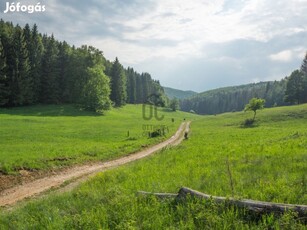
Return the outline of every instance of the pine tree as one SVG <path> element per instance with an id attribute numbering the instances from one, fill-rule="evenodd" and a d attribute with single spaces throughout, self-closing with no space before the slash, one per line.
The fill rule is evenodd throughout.
<path id="1" fill-rule="evenodd" d="M 150 96 L 149 81 L 150 77 L 148 73 L 143 73 L 141 74 L 142 96 L 142 100 L 144 103 L 148 101 L 148 98 L 152 96 L 151 94 Z M 156 96 L 155 94 L 154 96 Z"/>
<path id="2" fill-rule="evenodd" d="M 70 53 L 70 48 L 68 44 L 64 41 L 64 42 L 59 43 L 58 50 L 59 50 L 57 60 L 57 65 L 59 72 L 58 71 L 59 74 L 57 80 L 59 84 L 59 90 L 60 90 L 59 94 L 60 98 L 59 98 L 62 103 L 66 103 L 71 102 L 71 93 L 70 86 L 72 85 L 70 79 L 71 79 L 70 70 L 70 60 L 71 62 Z"/>
<path id="3" fill-rule="evenodd" d="M 21 89 L 22 104 L 25 105 L 31 104 L 35 101 L 34 98 L 34 94 L 33 89 L 34 79 L 32 78 L 31 69 L 31 64 L 29 59 L 29 55 L 31 44 L 32 46 L 31 32 L 30 28 L 28 24 L 26 24 L 26 25 L 22 32 L 23 34 L 23 41 L 21 37 L 20 40 L 21 44 L 16 45 L 16 48 L 19 47 L 19 57 L 20 61 L 19 62 L 20 66 L 19 70 L 21 71 L 23 76 L 21 78 L 21 85 L 20 89 Z"/>
<path id="4" fill-rule="evenodd" d="M 143 98 L 143 90 L 142 86 L 141 77 L 138 73 L 136 76 L 136 103 L 141 104 L 139 103 L 143 103 L 145 102 Z"/>
<path id="5" fill-rule="evenodd" d="M 306 54 L 302 63 L 300 71 L 305 75 L 307 76 L 307 51 Z"/>
<path id="6" fill-rule="evenodd" d="M 28 46 L 29 57 L 30 69 L 30 73 L 33 83 L 33 87 L 34 102 L 38 102 L 39 100 L 41 81 L 41 74 L 42 68 L 41 70 L 42 63 L 43 49 L 44 49 L 41 36 L 38 32 L 37 26 L 35 23 L 32 28 L 31 33 L 30 43 Z"/>
<path id="7" fill-rule="evenodd" d="M 115 106 L 121 106 L 125 105 L 127 97 L 126 82 L 126 78 L 122 65 L 119 63 L 118 58 L 116 58 L 113 64 L 111 71 L 111 100 L 114 102 Z"/>
<path id="8" fill-rule="evenodd" d="M 303 102 L 304 101 L 303 94 L 304 90 L 303 83 L 304 85 L 304 80 L 302 72 L 298 70 L 297 70 L 293 72 L 292 73 L 288 79 L 285 95 L 285 101 L 287 102 L 299 104 Z"/>
<path id="9" fill-rule="evenodd" d="M 4 81 L 1 86 L 5 86 L 5 90 L 0 93 L 3 96 L 1 96 L 3 101 L 4 99 L 3 105 L 8 106 L 14 106 L 13 101 L 14 101 L 13 92 L 12 92 L 15 80 L 15 63 L 16 61 L 14 48 L 13 43 L 13 37 L 15 29 L 11 23 L 6 23 L 2 21 L 2 18 L 1 20 L 1 43 L 3 47 L 3 52 L 5 60 L 5 74 L 3 74 L 2 81 Z"/>
<path id="10" fill-rule="evenodd" d="M 307 102 L 307 51 L 304 59 L 302 63 L 300 71 L 302 72 L 303 76 L 303 83 L 302 81 L 303 87 L 303 91 L 302 102 L 305 103 Z"/>
<path id="11" fill-rule="evenodd" d="M 127 80 L 127 101 L 132 104 L 136 103 L 136 75 L 134 70 L 132 69 L 134 68 L 128 68 L 126 72 Z"/>
<path id="12" fill-rule="evenodd" d="M 2 38 L 0 41 L 0 106 L 8 105 L 7 104 L 9 100 L 8 99 L 9 94 L 8 81 L 6 70 L 6 60 L 2 43 Z"/>
<path id="13" fill-rule="evenodd" d="M 58 51 L 55 39 L 54 38 L 52 34 L 51 38 L 47 39 L 46 44 L 46 49 L 44 54 L 42 58 L 42 74 L 40 90 L 40 101 L 43 103 L 49 103 L 47 104 L 55 103 L 59 103 L 59 99 L 60 95 L 59 91 L 59 82 L 57 81 L 59 72 L 57 66 L 57 59 Z"/>
<path id="14" fill-rule="evenodd" d="M 32 84 L 31 80 L 29 76 L 29 66 L 28 53 L 26 47 L 25 38 L 24 40 L 23 30 L 18 26 L 16 26 L 13 36 L 11 45 L 9 50 L 10 52 L 8 60 L 7 58 L 8 68 L 10 93 L 9 100 L 9 104 L 12 106 L 30 104 L 32 103 Z"/>
<path id="15" fill-rule="evenodd" d="M 88 64 L 88 51 L 86 46 L 83 46 L 79 48 L 72 47 L 70 58 L 70 63 L 68 67 L 68 71 L 70 76 L 67 82 L 69 90 L 69 101 L 73 103 L 79 102 L 79 98 L 82 92 L 83 88 L 87 81 L 87 77 L 86 70 L 87 67 L 91 67 Z"/>

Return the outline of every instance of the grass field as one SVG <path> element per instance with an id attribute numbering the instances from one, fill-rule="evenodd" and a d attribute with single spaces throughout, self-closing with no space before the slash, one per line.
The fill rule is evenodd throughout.
<path id="1" fill-rule="evenodd" d="M 230 113 L 214 116 L 207 116 L 193 122 L 191 126 L 192 132 L 189 139 L 177 147 L 166 149 L 146 159 L 115 169 L 99 174 L 73 191 L 59 195 L 54 195 L 35 201 L 30 202 L 24 206 L 9 212 L 5 211 L 0 216 L 0 228 L 23 229 L 307 229 L 305 225 L 295 218 L 295 214 L 289 213 L 281 216 L 265 215 L 261 217 L 254 217 L 232 207 L 227 207 L 208 201 L 189 200 L 177 203 L 172 200 L 159 201 L 153 197 L 146 198 L 138 196 L 136 192 L 140 190 L 152 192 L 177 192 L 182 185 L 213 195 L 286 203 L 307 204 L 307 180 L 306 176 L 307 168 L 307 105 L 259 110 L 257 124 L 252 128 L 242 128 L 241 123 L 247 118 L 252 117 L 252 113 Z"/>
<path id="2" fill-rule="evenodd" d="M 32 170 L 50 169 L 87 161 L 112 159 L 138 150 L 147 145 L 154 144 L 173 134 L 183 120 L 184 116 L 197 117 L 196 115 L 192 115 L 179 112 L 172 112 L 160 109 L 158 116 L 160 117 L 164 116 L 163 120 L 159 121 L 154 118 L 150 121 L 142 119 L 142 105 L 128 105 L 122 108 L 113 109 L 102 116 L 95 113 L 81 111 L 74 107 L 69 105 L 52 105 L 50 106 L 40 106 L 24 107 L 9 109 L 0 109 L 0 173 L 13 173 L 21 169 Z M 152 131 L 151 125 L 164 125 L 169 129 L 165 137 L 159 138 L 149 138 L 144 132 Z M 147 106 L 146 114 L 148 117 L 149 109 Z"/>

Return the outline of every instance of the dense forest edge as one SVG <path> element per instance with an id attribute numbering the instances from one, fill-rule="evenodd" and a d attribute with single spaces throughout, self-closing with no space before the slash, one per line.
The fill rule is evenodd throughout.
<path id="1" fill-rule="evenodd" d="M 158 80 L 153 80 L 149 73 L 138 73 L 132 67 L 124 68 L 117 58 L 112 62 L 105 58 L 102 51 L 91 46 L 84 45 L 78 48 L 71 46 L 65 41 L 61 42 L 55 39 L 53 35 L 39 34 L 36 23 L 32 27 L 28 24 L 23 28 L 10 22 L 4 22 L 1 18 L 0 25 L 0 107 L 9 107 L 42 104 L 61 104 L 68 103 L 75 104 L 86 110 L 90 110 L 102 113 L 104 111 L 110 109 L 111 106 L 120 107 L 127 103 L 136 104 L 148 102 L 162 106 L 166 105 L 168 100 Z"/>
<path id="2" fill-rule="evenodd" d="M 306 103 L 307 101 L 307 52 L 302 63 L 300 70 L 296 70 L 291 73 L 291 75 L 279 81 L 272 81 L 255 83 L 244 85 L 227 87 L 211 90 L 192 96 L 192 97 L 180 100 L 180 107 L 183 111 L 201 114 L 216 114 L 228 112 L 242 111 L 251 98 L 261 98 L 265 99 L 265 107 L 269 108 L 279 106 L 283 106 Z"/>

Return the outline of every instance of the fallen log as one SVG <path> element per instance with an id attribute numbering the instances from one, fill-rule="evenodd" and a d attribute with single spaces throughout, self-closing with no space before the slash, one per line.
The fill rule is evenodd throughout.
<path id="1" fill-rule="evenodd" d="M 244 208 L 253 212 L 261 214 L 268 213 L 282 214 L 288 211 L 293 211 L 297 213 L 299 217 L 307 217 L 307 205 L 303 205 L 287 204 L 267 202 L 244 199 L 239 200 L 232 198 L 213 196 L 196 191 L 189 188 L 182 187 L 179 191 L 176 199 L 185 199 L 189 195 L 193 197 L 196 197 L 201 199 L 212 200 L 217 203 L 227 203 L 235 206 L 240 208 Z"/>
<path id="2" fill-rule="evenodd" d="M 178 197 L 178 194 L 168 193 L 154 193 L 142 191 L 138 191 L 138 195 L 149 196 L 151 195 L 154 196 L 159 199 L 165 199 L 174 198 Z"/>
<path id="3" fill-rule="evenodd" d="M 257 214 L 268 214 L 266 213 L 282 214 L 288 211 L 292 211 L 297 213 L 299 218 L 307 218 L 307 205 L 303 205 L 287 204 L 267 202 L 244 199 L 239 200 L 234 198 L 230 198 L 214 196 L 206 194 L 190 189 L 191 188 L 182 187 L 177 194 L 169 193 L 153 193 L 141 191 L 138 192 L 139 195 L 147 196 L 151 195 L 156 197 L 159 199 L 166 199 L 173 198 L 179 201 L 185 200 L 188 196 L 195 197 L 200 199 L 211 200 L 217 203 L 222 203 L 232 205 L 241 208 L 243 208 Z"/>

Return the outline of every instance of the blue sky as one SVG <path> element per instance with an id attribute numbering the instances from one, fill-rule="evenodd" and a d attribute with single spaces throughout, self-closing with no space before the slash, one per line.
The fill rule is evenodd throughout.
<path id="1" fill-rule="evenodd" d="M 113 60 L 117 56 L 125 67 L 130 66 L 139 72 L 149 72 L 154 79 L 159 79 L 162 85 L 185 90 L 194 90 L 199 92 L 219 87 L 271 80 L 278 80 L 288 75 L 295 69 L 299 68 L 307 50 L 307 0 L 277 0 L 273 1 L 263 0 L 148 0 L 49 0 L 38 1 L 34 0 L 21 1 L 24 5 L 40 3 L 46 6 L 46 12 L 30 14 L 18 12 L 3 14 L 7 2 L 14 2 L 1 0 L 0 5 L 1 18 L 22 25 L 26 23 L 32 24 L 36 23 L 42 33 L 54 34 L 56 38 L 78 46 L 85 44 L 92 45 L 102 50 L 107 58 Z"/>

